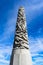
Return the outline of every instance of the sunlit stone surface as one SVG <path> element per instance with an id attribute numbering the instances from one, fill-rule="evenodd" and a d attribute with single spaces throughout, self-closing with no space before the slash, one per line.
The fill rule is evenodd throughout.
<path id="1" fill-rule="evenodd" d="M 18 13 L 17 22 L 16 23 L 16 27 L 15 38 L 12 52 L 10 63 L 10 65 L 32 65 L 31 55 L 30 54 L 29 50 L 28 37 L 26 27 L 26 20 L 24 12 L 24 8 L 22 7 L 20 7 Z"/>

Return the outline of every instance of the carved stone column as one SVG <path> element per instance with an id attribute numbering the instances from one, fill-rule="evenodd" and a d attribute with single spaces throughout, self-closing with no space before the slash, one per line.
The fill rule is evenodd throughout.
<path id="1" fill-rule="evenodd" d="M 26 19 L 24 11 L 24 8 L 22 7 L 20 7 L 18 13 L 16 25 L 15 38 L 13 46 L 12 54 L 11 58 L 10 65 L 32 65 L 31 56 L 29 50 L 29 49 L 28 36 L 26 26 Z"/>

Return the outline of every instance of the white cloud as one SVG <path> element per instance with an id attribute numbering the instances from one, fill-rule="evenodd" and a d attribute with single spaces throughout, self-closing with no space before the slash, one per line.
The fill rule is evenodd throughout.
<path id="1" fill-rule="evenodd" d="M 0 37 L 0 45 L 2 45 L 2 40 L 3 41 L 8 40 L 10 38 L 10 34 L 11 36 L 15 29 L 15 24 L 16 20 L 15 16 L 13 17 L 12 17 L 9 19 L 8 19 L 4 29 L 3 35 Z M 33 57 L 39 55 L 39 53 L 37 52 L 43 51 L 43 38 L 37 38 L 35 39 L 31 37 L 30 39 L 29 37 L 30 45 L 30 49 L 32 56 Z M 9 46 L 9 43 L 8 46 L 4 46 L 0 46 L 0 62 L 3 63 L 5 64 L 3 65 L 8 64 L 9 64 L 9 60 L 7 60 L 5 59 L 9 57 L 7 56 L 10 56 L 12 48 L 12 46 Z M 29 6 L 29 8 L 26 6 L 28 9 L 26 9 L 27 12 L 26 11 L 26 15 L 27 13 L 31 14 L 34 12 L 34 11 L 39 10 L 42 8 L 43 8 L 43 1 L 42 3 L 34 5 Z M 41 61 L 42 59 L 43 58 L 38 59 L 40 58 L 36 58 L 35 61 L 34 63 L 33 61 L 33 65 L 38 65 L 36 63 Z M 9 42 L 5 42 L 7 43 Z M 6 43 L 3 44 L 4 45 Z M 39 30 L 39 32 L 40 32 L 40 31 Z M 42 54 L 42 56 L 43 56 L 43 55 Z M 32 12 L 32 13 L 31 13 L 31 12 Z"/>
<path id="2" fill-rule="evenodd" d="M 9 65 L 11 52 L 12 50 L 12 45 L 10 41 L 7 41 L 11 39 L 10 37 L 13 33 L 14 35 L 15 29 L 16 17 L 17 16 L 13 16 L 14 14 L 10 17 L 11 16 L 9 16 L 6 22 L 5 26 L 4 31 L 0 38 L 0 65 L 4 65 L 2 64 L 7 65 Z M 12 13 L 10 12 L 9 10 L 10 14 Z M 8 14 L 9 14 L 9 13 L 8 12 Z M 12 43 L 13 43 L 13 42 L 12 41 Z M 10 44 L 10 45 L 9 46 L 9 44 Z"/>
<path id="3" fill-rule="evenodd" d="M 40 65 L 41 65 L 41 63 L 43 63 L 43 58 L 42 57 L 43 57 L 43 54 L 41 52 L 43 52 L 43 38 L 33 38 L 33 37 L 29 37 L 29 42 L 30 42 L 30 51 L 31 51 L 31 54 L 34 60 L 33 60 L 33 65 L 37 65 L 37 63 L 40 63 Z M 40 53 L 39 53 L 40 52 Z M 41 54 L 40 53 L 41 53 Z M 40 62 L 41 62 L 41 63 Z"/>
<path id="4" fill-rule="evenodd" d="M 16 14 L 15 16 L 13 11 L 13 16 L 10 11 L 9 11 L 8 15 L 9 14 L 7 21 L 6 22 L 5 26 L 4 26 L 4 31 L 3 34 L 0 36 L 0 45 L 2 43 L 2 41 L 4 41 L 11 38 L 10 37 L 11 35 L 14 34 L 15 31 L 15 24 L 16 24 L 16 15 L 18 15 Z M 12 15 L 12 17 L 9 16 Z M 10 13 L 10 14 L 9 14 Z"/>
<path id="5" fill-rule="evenodd" d="M 0 59 L 0 62 L 3 63 L 9 64 L 9 62 L 10 61 L 6 60 L 2 59 L 4 60 Z"/>
<path id="6" fill-rule="evenodd" d="M 33 10 L 38 10 L 43 7 L 43 2 L 40 3 L 35 5 L 32 5 L 30 8 Z"/>
<path id="7" fill-rule="evenodd" d="M 26 5 L 27 9 L 26 11 L 30 12 L 29 11 L 31 12 L 35 10 L 36 11 L 37 10 L 41 10 L 39 9 L 43 8 L 43 2 L 39 2 L 41 3 L 32 4 L 28 6 L 27 7 Z"/>
<path id="8" fill-rule="evenodd" d="M 32 20 L 36 18 L 36 17 L 41 15 L 43 12 L 43 2 L 39 2 L 41 3 L 32 4 L 28 5 L 28 4 L 24 6 L 26 14 L 26 18 L 28 22 L 27 21 L 28 25 L 30 22 L 34 22 Z"/>
<path id="9" fill-rule="evenodd" d="M 9 65 L 10 61 L 10 57 L 12 49 L 12 46 L 2 46 L 4 45 L 0 46 L 0 65 L 2 63 L 7 64 Z M 2 64 L 2 65 L 3 65 L 4 64 Z"/>

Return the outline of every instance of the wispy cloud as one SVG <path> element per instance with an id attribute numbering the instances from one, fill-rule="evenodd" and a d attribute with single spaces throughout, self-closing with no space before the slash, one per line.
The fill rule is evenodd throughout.
<path id="1" fill-rule="evenodd" d="M 0 59 L 0 63 L 2 63 L 6 64 L 4 63 L 9 64 L 9 61 L 2 59 L 4 60 Z"/>
<path id="2" fill-rule="evenodd" d="M 32 54 L 33 65 L 37 65 L 38 62 L 38 64 L 39 65 L 39 63 L 42 64 L 43 64 L 43 38 L 37 38 L 29 37 L 30 46 L 31 56 Z"/>
<path id="3" fill-rule="evenodd" d="M 13 35 L 15 31 L 16 19 L 16 15 L 18 14 L 14 15 L 14 10 L 13 10 L 10 12 L 9 10 L 7 20 L 5 26 L 4 27 L 4 31 L 2 35 L 0 35 L 0 44 L 5 41 L 11 39 L 11 37 L 10 39 L 11 35 Z M 13 15 L 11 14 L 13 11 Z M 10 17 L 10 15 L 11 15 L 11 16 Z"/>
<path id="4" fill-rule="evenodd" d="M 43 2 L 38 3 L 29 5 L 27 5 L 25 6 L 25 10 L 27 19 L 30 23 L 31 20 L 39 15 L 41 15 L 43 12 Z"/>
<path id="5" fill-rule="evenodd" d="M 40 9 L 43 8 L 43 0 L 42 2 L 34 4 L 26 5 L 26 6 L 28 11 L 34 11 L 35 9 L 35 11 Z M 27 6 L 28 6 L 29 7 L 27 7 Z"/>
<path id="6" fill-rule="evenodd" d="M 10 11 L 8 12 L 8 18 L 5 25 L 5 24 L 4 31 L 2 35 L 0 35 L 0 65 L 9 65 L 10 62 L 10 55 L 11 55 L 11 51 L 12 51 L 12 44 L 13 44 L 13 39 L 12 38 L 15 36 L 13 35 L 15 31 L 16 16 L 14 16 L 14 12 L 13 12 L 13 15 L 11 13 L 12 11 L 11 12 Z M 10 16 L 11 14 L 12 16 Z M 10 14 L 9 14 L 10 13 Z M 11 41 L 12 41 L 12 42 Z M 10 44 L 10 45 L 9 44 Z"/>
<path id="7" fill-rule="evenodd" d="M 11 55 L 11 51 L 12 51 L 12 44 L 13 42 L 11 43 L 11 40 L 12 40 L 11 37 L 10 37 L 11 35 L 14 34 L 15 31 L 14 30 L 15 30 L 16 16 L 17 15 L 17 11 L 16 10 L 18 9 L 19 6 L 17 6 L 15 11 L 14 10 L 11 10 L 8 12 L 8 19 L 7 19 L 7 22 L 6 21 L 5 28 L 4 28 L 4 31 L 3 34 L 1 35 L 1 37 L 0 37 L 0 65 L 3 65 L 4 64 L 4 65 L 9 65 L 10 55 Z M 31 51 L 32 59 L 33 60 L 33 65 L 39 65 L 39 62 L 40 64 L 43 65 L 43 59 L 42 58 L 43 57 L 43 54 L 41 52 L 43 52 L 43 38 L 33 38 L 33 37 L 29 37 L 29 42 L 30 42 L 30 51 Z M 28 17 L 28 19 L 30 18 L 31 20 L 33 16 L 35 17 L 33 14 L 36 12 L 37 13 L 37 10 L 39 12 L 40 10 L 43 9 L 43 2 L 41 2 L 37 4 L 31 4 L 31 5 L 29 5 L 29 7 L 27 5 L 25 7 L 26 8 L 26 13 Z M 37 32 L 40 33 L 41 29 Z M 8 44 L 8 46 L 4 44 Z M 10 43 L 11 45 L 9 46 Z M 16 11 L 16 13 L 14 13 Z M 9 39 L 10 41 L 8 41 Z M 12 12 L 13 12 L 13 15 Z M 36 0 L 34 2 L 35 2 Z M 11 40 L 10 40 L 11 39 Z M 40 53 L 41 53 L 41 54 Z M 41 62 L 41 63 L 40 63 Z"/>
<path id="8" fill-rule="evenodd" d="M 41 3 L 33 5 L 30 6 L 30 9 L 33 10 L 40 10 L 38 9 L 43 8 L 43 2 L 41 2 Z"/>
<path id="9" fill-rule="evenodd" d="M 9 65 L 11 52 L 12 50 L 12 46 L 7 45 L 9 46 L 5 46 L 1 45 L 0 48 L 0 65 L 1 65 L 2 62 L 2 65 L 4 64 L 8 64 Z"/>
<path id="10" fill-rule="evenodd" d="M 4 23 L 4 32 L 3 32 L 1 36 L 0 34 L 0 65 L 9 65 L 11 52 L 12 50 L 13 39 L 14 35 L 13 34 L 15 33 L 15 29 L 16 17 L 17 14 L 14 14 L 14 9 L 9 11 L 8 10 L 7 17 L 8 15 L 7 20 L 5 25 Z"/>
<path id="11" fill-rule="evenodd" d="M 43 38 L 37 38 L 29 37 L 29 41 L 30 45 L 29 43 L 30 47 L 30 50 L 31 52 L 33 65 L 37 65 L 38 62 L 38 64 L 39 65 L 39 63 L 42 64 L 43 64 L 43 53 L 40 52 L 43 52 Z M 9 46 L 0 46 L 0 64 L 2 61 L 2 63 L 10 65 L 9 64 L 10 60 L 9 56 L 10 57 L 12 49 L 12 44 L 11 46 L 7 45 Z M 8 60 L 8 58 L 9 58 L 9 59 Z"/>

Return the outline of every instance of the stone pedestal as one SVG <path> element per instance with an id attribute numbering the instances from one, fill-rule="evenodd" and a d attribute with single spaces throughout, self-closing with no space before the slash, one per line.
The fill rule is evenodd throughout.
<path id="1" fill-rule="evenodd" d="M 14 51 L 13 64 L 14 65 L 32 65 L 31 55 L 30 54 L 29 50 L 25 49 L 15 49 Z"/>

